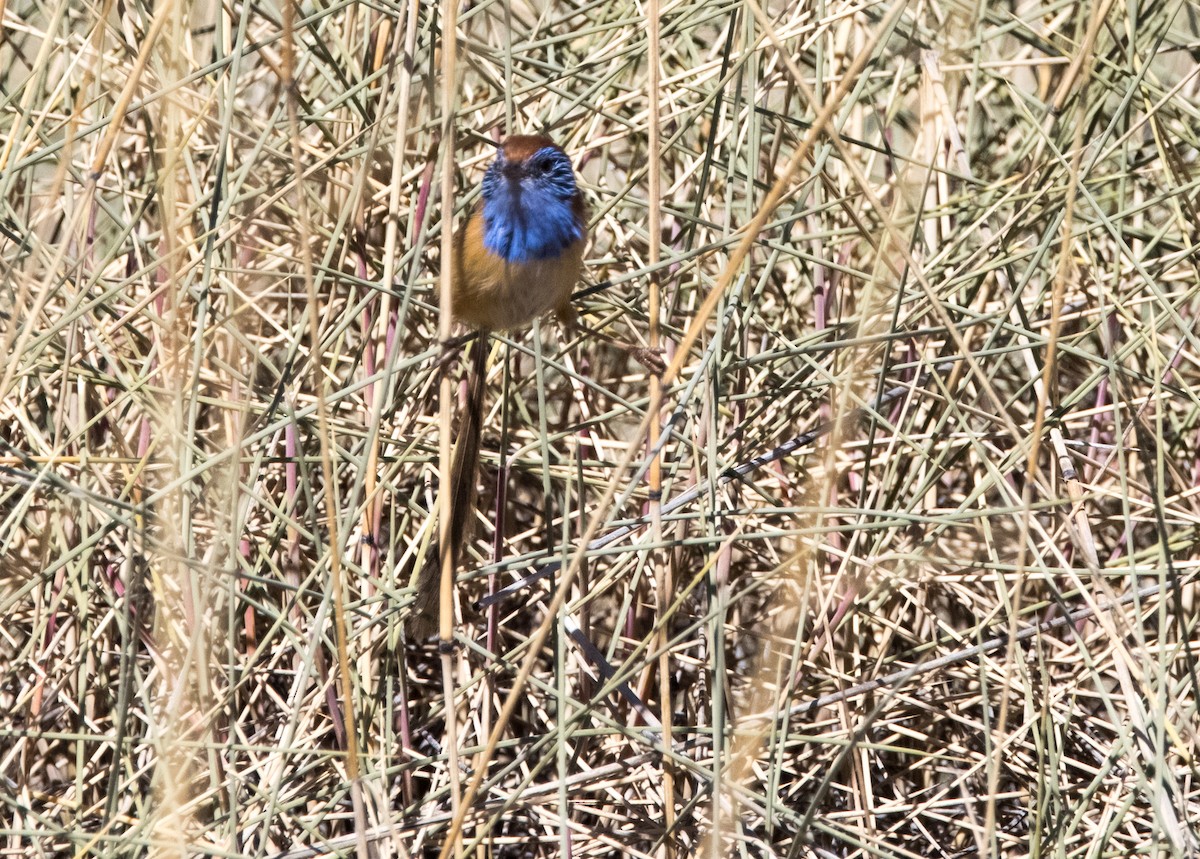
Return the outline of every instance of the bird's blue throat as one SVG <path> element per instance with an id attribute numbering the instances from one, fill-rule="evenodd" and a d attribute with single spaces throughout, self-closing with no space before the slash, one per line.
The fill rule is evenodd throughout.
<path id="1" fill-rule="evenodd" d="M 490 166 L 482 182 L 484 231 L 484 244 L 487 249 L 510 263 L 523 263 L 556 258 L 569 246 L 583 237 L 584 229 L 576 213 L 574 198 L 578 192 L 569 158 L 561 150 L 544 148 L 520 163 L 505 162 L 501 154 Z"/>

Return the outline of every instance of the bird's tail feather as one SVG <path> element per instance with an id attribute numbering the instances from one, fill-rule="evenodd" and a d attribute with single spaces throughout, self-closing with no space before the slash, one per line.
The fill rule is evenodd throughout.
<path id="1" fill-rule="evenodd" d="M 445 546 L 440 545 L 441 528 L 438 539 L 431 549 L 417 579 L 417 592 L 408 623 L 410 637 L 418 640 L 427 638 L 437 632 L 439 626 L 441 565 L 442 550 L 451 552 L 451 570 L 456 570 L 464 547 L 471 538 L 471 527 L 473 523 L 481 436 L 482 415 L 489 337 L 481 331 L 472 343 L 467 401 L 453 454 L 450 482 L 447 486 L 451 494 L 451 515 Z"/>

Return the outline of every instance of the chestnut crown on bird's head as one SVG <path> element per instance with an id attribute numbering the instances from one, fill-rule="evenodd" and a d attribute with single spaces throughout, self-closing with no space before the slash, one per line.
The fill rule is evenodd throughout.
<path id="1" fill-rule="evenodd" d="M 511 264 L 556 258 L 569 246 L 583 238 L 585 231 L 574 170 L 568 155 L 547 137 L 534 135 L 519 135 L 506 138 L 485 174 L 482 184 L 484 231 L 484 246 Z"/>

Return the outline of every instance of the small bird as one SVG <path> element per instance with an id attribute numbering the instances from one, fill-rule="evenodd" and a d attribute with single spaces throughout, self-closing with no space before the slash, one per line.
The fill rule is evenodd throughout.
<path id="1" fill-rule="evenodd" d="M 466 409 L 458 431 L 449 486 L 452 493 L 448 548 L 456 568 L 460 551 L 467 540 L 473 511 L 479 452 L 488 332 L 522 327 L 552 310 L 564 324 L 575 325 L 577 318 L 569 298 L 582 273 L 584 252 L 587 242 L 586 209 L 569 156 L 546 136 L 517 134 L 504 140 L 482 179 L 481 199 L 455 237 L 452 279 L 452 312 L 455 318 L 479 332 L 471 348 L 471 372 Z M 415 638 L 426 638 L 436 630 L 440 595 L 440 551 L 431 551 L 417 578 L 417 595 L 407 628 Z"/>
<path id="2" fill-rule="evenodd" d="M 588 238 L 586 206 L 569 156 L 548 138 L 540 135 L 514 135 L 504 141 L 482 179 L 481 199 L 455 237 L 451 296 L 453 317 L 479 332 L 472 346 L 468 400 L 454 449 L 450 487 L 452 494 L 448 547 L 455 568 L 472 520 L 478 463 L 488 332 L 522 327 L 552 310 L 566 327 L 581 327 L 570 299 L 583 271 L 583 257 Z M 407 628 L 415 638 L 426 638 L 436 630 L 440 595 L 440 551 L 432 551 L 417 578 L 417 595 Z M 617 341 L 587 328 L 599 338 L 627 350 L 653 371 L 662 372 L 664 364 L 656 352 Z"/>

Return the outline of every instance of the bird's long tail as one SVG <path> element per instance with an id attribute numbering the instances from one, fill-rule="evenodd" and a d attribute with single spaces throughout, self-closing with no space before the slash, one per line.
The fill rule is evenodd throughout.
<path id="1" fill-rule="evenodd" d="M 456 570 L 464 547 L 471 538 L 471 526 L 473 522 L 480 446 L 484 387 L 489 343 L 486 332 L 480 331 L 471 346 L 467 403 L 459 428 L 453 454 L 450 482 L 442 486 L 451 492 L 450 528 L 445 532 L 446 542 L 444 546 L 436 539 L 417 578 L 417 592 L 408 623 L 409 635 L 416 640 L 427 638 L 435 633 L 439 626 L 441 565 L 442 551 L 450 552 L 452 570 Z"/>

